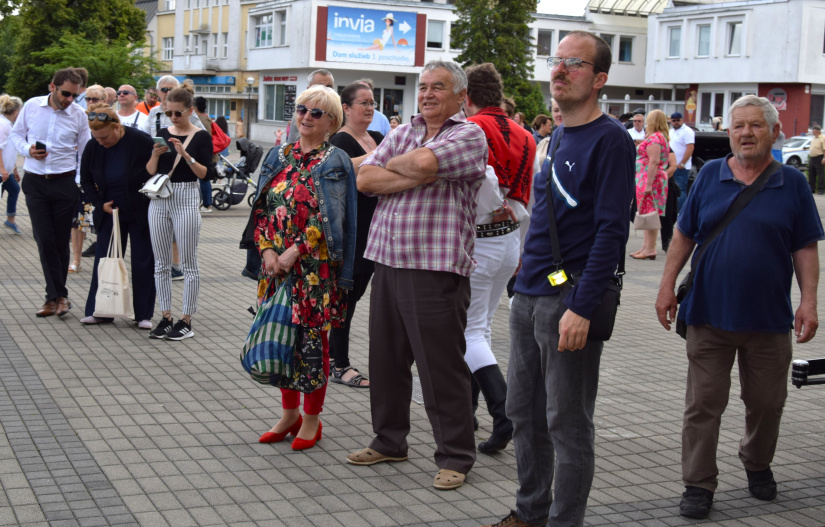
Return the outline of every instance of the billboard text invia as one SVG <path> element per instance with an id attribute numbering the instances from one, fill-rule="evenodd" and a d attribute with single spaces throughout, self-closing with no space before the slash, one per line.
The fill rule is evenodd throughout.
<path id="1" fill-rule="evenodd" d="M 415 66 L 416 13 L 394 11 L 390 12 L 368 9 L 328 6 L 326 60 L 336 62 L 351 62 L 390 65 Z"/>

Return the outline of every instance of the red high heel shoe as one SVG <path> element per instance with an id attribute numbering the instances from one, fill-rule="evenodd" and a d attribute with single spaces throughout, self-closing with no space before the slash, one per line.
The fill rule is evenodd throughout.
<path id="1" fill-rule="evenodd" d="M 276 443 L 284 440 L 287 435 L 291 435 L 296 436 L 302 424 L 302 416 L 299 415 L 299 417 L 295 424 L 286 431 L 281 433 L 277 433 L 269 431 L 263 434 L 259 439 L 259 443 Z"/>
<path id="2" fill-rule="evenodd" d="M 303 439 L 298 437 L 296 437 L 292 443 L 292 450 L 301 450 L 308 449 L 315 446 L 316 442 L 322 438 L 322 424 L 319 419 L 318 429 L 314 438 L 310 440 Z"/>

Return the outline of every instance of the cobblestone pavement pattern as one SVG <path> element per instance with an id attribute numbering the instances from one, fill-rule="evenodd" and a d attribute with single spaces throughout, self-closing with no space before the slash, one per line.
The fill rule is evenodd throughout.
<path id="1" fill-rule="evenodd" d="M 254 303 L 255 284 L 239 274 L 245 258 L 237 243 L 250 207 L 245 204 L 204 215 L 200 242 L 201 288 L 199 311 L 193 318 L 194 338 L 179 342 L 151 340 L 131 322 L 88 327 L 80 324 L 93 261 L 84 257 L 81 272 L 68 278 L 74 307 L 64 319 L 34 317 L 42 302 L 43 279 L 25 205 L 21 195 L 19 222 L 25 235 L 0 234 L 0 348 L 0 525 L 133 525 L 182 527 L 187 525 L 346 526 L 475 526 L 500 519 L 513 507 L 517 478 L 512 445 L 496 456 L 480 455 L 464 487 L 449 493 L 432 489 L 434 443 L 422 404 L 411 405 L 410 462 L 361 467 L 345 464 L 345 454 L 367 445 L 372 435 L 368 391 L 331 384 L 323 416 L 324 437 L 314 449 L 293 453 L 288 442 L 272 445 L 257 444 L 257 437 L 273 425 L 281 413 L 278 392 L 256 385 L 244 375 L 237 358 L 252 319 L 246 308 Z M 732 397 L 722 425 L 719 450 L 720 484 L 710 521 L 700 522 L 679 518 L 680 472 L 680 436 L 686 369 L 683 341 L 657 325 L 653 305 L 664 260 L 662 252 L 656 261 L 630 261 L 615 337 L 605 345 L 596 411 L 597 470 L 586 518 L 586 525 L 678 526 L 696 523 L 730 526 L 825 526 L 825 404 L 825 387 L 790 388 L 774 468 L 780 496 L 771 503 L 750 498 L 736 448 L 743 429 L 743 407 L 736 394 L 739 380 L 734 370 Z M 352 363 L 367 375 L 367 301 L 358 306 L 352 333 Z M 503 367 L 508 363 L 508 304 L 503 301 L 493 324 L 494 349 Z M 795 358 L 825 357 L 825 333 L 809 344 L 795 347 Z M 479 441 L 487 438 L 493 424 L 481 405 Z M 183 282 L 174 282 L 175 313 L 179 313 Z M 631 234 L 630 250 L 641 245 L 641 234 Z M 825 210 L 825 199 L 816 197 L 820 211 Z"/>

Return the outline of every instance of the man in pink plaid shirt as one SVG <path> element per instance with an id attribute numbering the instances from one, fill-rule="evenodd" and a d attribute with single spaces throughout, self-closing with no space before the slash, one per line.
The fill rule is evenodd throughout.
<path id="1" fill-rule="evenodd" d="M 487 141 L 481 127 L 468 121 L 461 110 L 467 91 L 467 79 L 462 69 L 453 62 L 433 61 L 424 66 L 419 82 L 418 105 L 421 112 L 410 123 L 397 127 L 362 164 L 358 173 L 358 189 L 381 197 L 372 222 L 365 256 L 376 263 L 370 303 L 370 335 L 371 411 L 375 438 L 367 449 L 346 456 L 349 463 L 361 465 L 407 460 L 413 361 L 417 366 L 426 408 L 437 447 L 433 460 L 440 469 L 433 482 L 436 489 L 448 490 L 460 487 L 475 461 L 470 375 L 463 358 L 465 347 L 464 333 L 470 296 L 470 275 L 474 267 L 473 255 L 477 193 L 485 176 L 488 154 Z"/>

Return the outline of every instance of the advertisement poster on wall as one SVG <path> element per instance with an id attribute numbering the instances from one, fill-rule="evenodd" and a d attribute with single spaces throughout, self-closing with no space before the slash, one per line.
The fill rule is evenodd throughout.
<path id="1" fill-rule="evenodd" d="M 416 28 L 416 13 L 396 11 L 389 12 L 370 9 L 328 6 L 326 60 L 333 62 L 351 62 L 384 65 L 415 66 Z"/>

